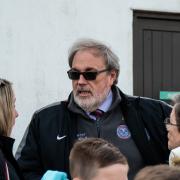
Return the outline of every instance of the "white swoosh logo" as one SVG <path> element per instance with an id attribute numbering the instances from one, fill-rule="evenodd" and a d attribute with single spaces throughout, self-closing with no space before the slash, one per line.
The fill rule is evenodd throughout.
<path id="1" fill-rule="evenodd" d="M 57 135 L 57 139 L 58 141 L 64 139 L 66 136 L 67 135 L 61 136 Z"/>

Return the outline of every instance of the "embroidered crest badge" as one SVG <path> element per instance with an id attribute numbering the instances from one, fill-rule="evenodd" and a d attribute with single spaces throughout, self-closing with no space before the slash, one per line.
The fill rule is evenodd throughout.
<path id="1" fill-rule="evenodd" d="M 122 139 L 129 139 L 131 136 L 131 134 L 127 126 L 125 125 L 119 125 L 117 128 L 117 136 Z"/>

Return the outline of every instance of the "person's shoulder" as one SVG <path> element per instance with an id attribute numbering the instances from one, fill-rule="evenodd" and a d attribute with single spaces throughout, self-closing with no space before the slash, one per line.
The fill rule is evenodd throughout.
<path id="1" fill-rule="evenodd" d="M 49 110 L 58 108 L 61 104 L 61 101 L 57 102 L 52 103 L 40 108 L 41 109 L 36 110 L 36 113 L 39 113 L 45 111 L 49 111 Z"/>
<path id="2" fill-rule="evenodd" d="M 156 106 L 166 108 L 171 110 L 172 108 L 172 106 L 163 101 L 151 98 L 141 96 L 137 96 L 124 94 L 121 90 L 116 87 L 116 89 L 118 89 L 120 93 L 120 95 L 123 100 L 123 102 L 127 102 L 125 103 L 138 106 L 152 107 L 153 106 L 158 107 Z"/>
<path id="3" fill-rule="evenodd" d="M 141 106 L 163 106 L 167 107 L 171 109 L 173 107 L 167 103 L 163 101 L 151 98 L 140 96 L 134 96 L 128 95 L 126 96 L 129 102 L 135 102 Z"/>
<path id="4" fill-rule="evenodd" d="M 59 116 L 63 116 L 66 111 L 65 112 L 66 105 L 67 107 L 66 102 L 62 101 L 58 102 L 55 102 L 46 106 L 43 107 L 35 111 L 32 116 L 32 121 L 30 121 L 34 124 L 35 123 L 43 122 L 43 123 L 51 121 L 55 119 L 58 119 Z"/>
<path id="5" fill-rule="evenodd" d="M 140 97 L 140 102 L 148 104 L 156 105 L 160 105 L 164 106 L 173 107 L 167 103 L 163 101 L 151 98 L 145 97 Z"/>
<path id="6" fill-rule="evenodd" d="M 35 111 L 35 114 L 41 114 L 55 112 L 59 111 L 63 108 L 66 107 L 67 101 L 58 101 L 60 102 L 55 102 L 47 105 Z"/>

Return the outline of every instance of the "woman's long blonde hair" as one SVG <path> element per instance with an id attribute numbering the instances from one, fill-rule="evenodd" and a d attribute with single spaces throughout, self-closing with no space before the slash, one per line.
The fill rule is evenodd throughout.
<path id="1" fill-rule="evenodd" d="M 0 135 L 7 136 L 9 136 L 11 132 L 13 124 L 13 117 L 14 95 L 12 87 L 12 83 L 7 80 L 3 79 L 0 78 Z"/>

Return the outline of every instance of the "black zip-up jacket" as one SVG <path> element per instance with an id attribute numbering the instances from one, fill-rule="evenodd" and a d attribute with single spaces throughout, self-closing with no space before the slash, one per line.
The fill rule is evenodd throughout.
<path id="1" fill-rule="evenodd" d="M 16 154 L 16 157 L 26 179 L 27 180 L 40 180 L 44 173 L 48 170 L 57 170 L 69 173 L 69 159 L 68 159 L 70 151 L 74 142 L 77 138 L 77 121 L 76 114 L 70 111 L 67 107 L 69 101 L 54 104 L 38 111 L 34 114 L 31 122 L 24 136 Z M 167 144 L 167 132 L 164 123 L 165 117 L 168 117 L 171 111 L 171 107 L 165 103 L 157 100 L 146 98 L 127 96 L 119 90 L 121 98 L 120 107 L 132 137 L 138 148 L 143 158 L 145 165 L 152 165 L 162 163 L 167 163 L 169 152 Z"/>
<path id="2" fill-rule="evenodd" d="M 7 180 L 7 176 L 9 176 L 9 179 L 12 180 L 23 180 L 23 177 L 19 167 L 12 153 L 12 148 L 14 143 L 14 139 L 10 138 L 11 137 L 0 136 L 0 180 Z M 8 170 L 8 174 L 7 172 Z"/>

